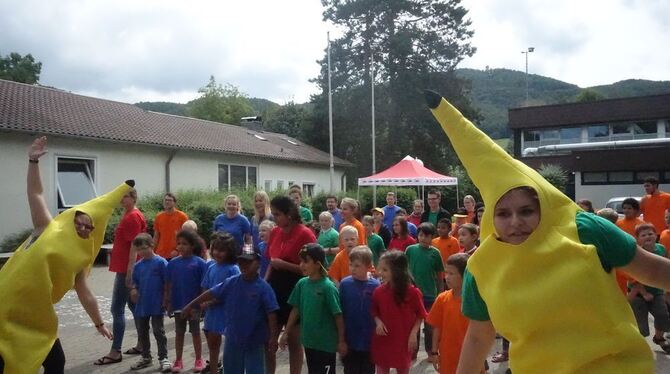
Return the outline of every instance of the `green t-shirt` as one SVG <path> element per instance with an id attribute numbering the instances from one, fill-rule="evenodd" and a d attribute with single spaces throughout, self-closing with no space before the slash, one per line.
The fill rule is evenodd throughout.
<path id="1" fill-rule="evenodd" d="M 301 338 L 302 345 L 307 348 L 329 352 L 337 352 L 338 336 L 334 316 L 342 313 L 338 290 L 329 278 L 324 278 L 314 281 L 305 276 L 297 282 L 287 302 L 299 310 Z"/>
<path id="2" fill-rule="evenodd" d="M 666 250 L 664 246 L 660 244 L 656 243 L 655 248 L 653 253 L 662 257 L 666 257 Z M 655 295 L 663 295 L 665 290 L 657 288 L 645 285 L 645 288 L 650 294 Z"/>
<path id="3" fill-rule="evenodd" d="M 313 221 L 313 217 L 312 213 L 310 209 L 303 206 L 300 206 L 299 212 L 303 223 L 308 223 L 312 221 Z"/>
<path id="4" fill-rule="evenodd" d="M 417 286 L 421 291 L 424 297 L 431 297 L 435 298 L 438 294 L 437 289 L 437 275 L 445 270 L 443 264 L 439 251 L 433 247 L 424 247 L 419 244 L 415 244 L 408 247 L 405 252 L 409 265 L 409 270 L 415 281 Z"/>
<path id="5" fill-rule="evenodd" d="M 324 249 L 329 248 L 339 247 L 339 234 L 335 229 L 331 228 L 325 231 L 320 231 L 318 239 L 318 244 L 322 246 Z M 326 257 L 326 267 L 329 268 L 334 259 L 335 255 L 329 253 Z"/>
<path id="6" fill-rule="evenodd" d="M 584 244 L 590 244 L 595 246 L 603 269 L 608 272 L 617 267 L 622 267 L 630 263 L 635 255 L 637 244 L 635 239 L 609 221 L 592 213 L 578 212 L 576 216 L 576 222 L 579 239 Z M 487 307 L 478 290 L 475 278 L 466 268 L 463 278 L 462 295 L 462 313 L 471 320 L 486 321 L 490 319 Z"/>
<path id="7" fill-rule="evenodd" d="M 429 222 L 433 224 L 435 226 L 437 226 L 437 220 L 439 212 L 429 212 L 428 221 Z"/>
<path id="8" fill-rule="evenodd" d="M 373 265 L 376 267 L 381 256 L 386 250 L 383 240 L 379 235 L 374 233 L 367 238 L 367 245 L 371 250 L 373 254 Z"/>

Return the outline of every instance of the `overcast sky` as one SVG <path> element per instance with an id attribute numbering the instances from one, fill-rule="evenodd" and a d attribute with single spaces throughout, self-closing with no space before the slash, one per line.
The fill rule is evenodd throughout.
<path id="1" fill-rule="evenodd" d="M 323 21 L 321 3 L 317 0 L 194 0 L 189 2 L 172 0 L 52 0 L 0 0 L 0 55 L 12 52 L 31 53 L 43 63 L 40 83 L 83 94 L 133 103 L 139 101 L 167 101 L 184 102 L 197 97 L 197 89 L 205 84 L 212 73 L 220 83 L 228 82 L 235 85 L 250 96 L 267 98 L 279 103 L 307 101 L 317 88 L 307 80 L 316 76 L 319 68 L 315 61 L 323 56 L 327 31 L 338 32 Z M 472 41 L 478 52 L 461 63 L 460 67 L 524 69 L 524 57 L 520 52 L 531 45 L 536 51 L 529 55 L 529 71 L 586 87 L 633 78 L 670 81 L 670 1 L 666 0 L 463 0 L 476 33 Z"/>

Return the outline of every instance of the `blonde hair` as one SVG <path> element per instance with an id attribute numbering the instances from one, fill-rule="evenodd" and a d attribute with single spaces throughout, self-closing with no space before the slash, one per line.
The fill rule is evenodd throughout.
<path id="1" fill-rule="evenodd" d="M 334 220 L 334 219 L 331 213 L 327 211 L 324 211 L 319 214 L 319 219 L 324 218 L 328 218 L 332 223 Z"/>
<path id="2" fill-rule="evenodd" d="M 369 215 L 366 215 L 362 217 L 362 219 L 363 223 L 368 224 L 374 226 L 375 224 L 374 219 L 373 217 Z"/>
<path id="3" fill-rule="evenodd" d="M 613 223 L 617 222 L 619 217 L 617 213 L 614 209 L 610 208 L 605 208 L 598 210 L 597 215 L 606 219 Z"/>
<path id="4" fill-rule="evenodd" d="M 241 203 L 239 198 L 237 195 L 231 194 L 229 195 L 227 195 L 224 199 L 224 204 L 226 204 L 230 199 L 235 200 L 235 201 L 241 208 Z"/>
<path id="5" fill-rule="evenodd" d="M 183 223 L 181 228 L 184 229 L 192 230 L 193 231 L 197 231 L 198 229 L 196 222 L 190 219 Z"/>
<path id="6" fill-rule="evenodd" d="M 373 258 L 373 254 L 371 250 L 368 246 L 360 245 L 353 248 L 349 254 L 349 261 L 351 262 L 355 261 L 359 261 L 365 265 L 369 266 L 372 262 Z"/>
<path id="7" fill-rule="evenodd" d="M 339 235 L 342 236 L 346 233 L 348 233 L 358 236 L 358 230 L 354 227 L 350 225 L 346 225 L 340 229 L 340 231 Z"/>
<path id="8" fill-rule="evenodd" d="M 476 202 L 473 196 L 471 195 L 467 195 L 463 197 L 463 201 L 464 203 L 467 199 L 467 201 L 471 201 L 474 205 Z"/>
<path id="9" fill-rule="evenodd" d="M 259 219 L 257 213 L 255 204 L 256 198 L 260 197 L 263 201 L 265 206 L 264 209 L 264 217 L 269 217 L 270 215 L 270 200 L 269 196 L 266 191 L 260 190 L 255 192 L 253 196 L 254 210 L 255 212 L 252 218 L 253 223 L 257 224 Z M 240 211 L 241 209 L 241 203 L 240 205 Z"/>
<path id="10" fill-rule="evenodd" d="M 259 231 L 262 229 L 267 229 L 271 231 L 276 225 L 275 222 L 268 220 L 264 220 L 259 226 Z"/>
<path id="11" fill-rule="evenodd" d="M 340 205 L 347 205 L 353 209 L 354 213 L 357 212 L 357 211 L 359 207 L 358 201 L 355 200 L 355 199 L 347 197 L 346 197 L 342 199 Z"/>

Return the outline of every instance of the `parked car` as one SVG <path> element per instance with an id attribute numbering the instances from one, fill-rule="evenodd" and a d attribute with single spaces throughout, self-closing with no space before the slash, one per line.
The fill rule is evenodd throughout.
<path id="1" fill-rule="evenodd" d="M 610 208 L 616 211 L 619 216 L 619 217 L 623 217 L 623 213 L 622 202 L 629 197 L 614 197 L 610 199 L 609 199 L 605 206 L 606 208 Z M 634 198 L 639 202 L 641 201 L 641 197 L 632 197 Z"/>

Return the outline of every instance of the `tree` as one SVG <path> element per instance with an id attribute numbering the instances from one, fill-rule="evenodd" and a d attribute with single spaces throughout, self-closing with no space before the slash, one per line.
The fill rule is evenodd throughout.
<path id="1" fill-rule="evenodd" d="M 408 154 L 424 159 L 426 166 L 445 171 L 447 166 L 457 161 L 444 135 L 425 105 L 422 90 L 427 87 L 436 90 L 446 97 L 471 119 L 477 118 L 465 94 L 466 85 L 454 75 L 454 69 L 463 58 L 472 55 L 475 50 L 469 43 L 472 33 L 466 11 L 460 4 L 460 0 L 403 0 L 389 1 L 367 0 L 355 1 L 321 0 L 325 7 L 324 19 L 338 25 L 343 31 L 343 36 L 331 42 L 331 55 L 333 99 L 334 147 L 336 155 L 355 161 L 357 167 L 351 171 L 352 177 L 371 173 L 370 92 L 371 81 L 375 84 L 376 147 L 377 171 L 388 166 Z M 328 146 L 327 77 L 327 58 L 320 60 L 322 66 L 320 76 L 314 80 L 324 92 L 311 98 L 314 105 L 314 120 L 309 143 Z M 371 77 L 371 56 L 374 56 L 374 77 Z"/>
<path id="2" fill-rule="evenodd" d="M 22 83 L 33 84 L 38 82 L 41 71 L 42 63 L 40 62 L 35 62 L 34 58 L 30 53 L 22 57 L 20 54 L 13 52 L 5 57 L 0 57 L 0 79 L 9 80 Z"/>
<path id="3" fill-rule="evenodd" d="M 584 89 L 576 96 L 575 101 L 578 102 L 591 102 L 606 99 L 603 95 L 593 89 L 587 88 L 585 89 Z"/>
<path id="4" fill-rule="evenodd" d="M 229 124 L 239 124 L 242 117 L 253 115 L 253 110 L 246 95 L 240 91 L 237 87 L 230 84 L 221 85 L 216 83 L 214 76 L 211 76 L 209 82 L 206 86 L 199 89 L 200 97 L 187 103 L 187 112 L 191 117 Z"/>
<path id="5" fill-rule="evenodd" d="M 553 164 L 542 164 L 538 170 L 537 170 L 539 174 L 555 187 L 562 192 L 565 193 L 566 188 L 568 180 L 567 172 L 559 165 Z"/>
<path id="6" fill-rule="evenodd" d="M 269 110 L 264 119 L 264 128 L 269 131 L 286 134 L 290 136 L 304 141 L 306 137 L 305 135 L 311 126 L 311 112 L 303 105 L 297 104 L 291 101 L 285 105 Z"/>

